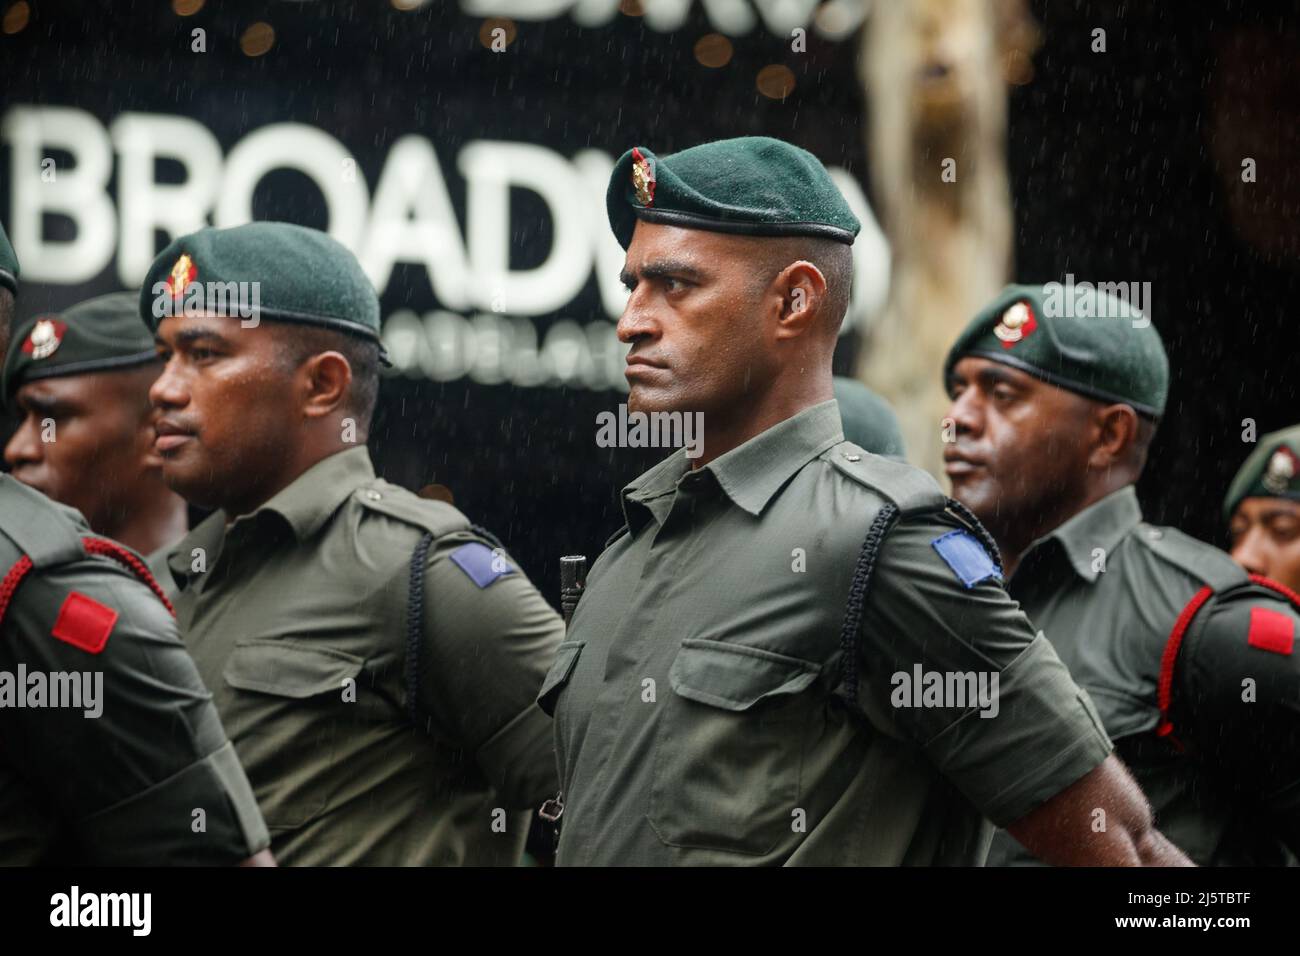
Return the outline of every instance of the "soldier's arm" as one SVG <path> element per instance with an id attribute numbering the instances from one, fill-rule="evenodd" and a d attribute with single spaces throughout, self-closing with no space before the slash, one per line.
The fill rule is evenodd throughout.
<path id="1" fill-rule="evenodd" d="M 869 587 L 860 631 L 863 709 L 881 728 L 918 745 L 929 760 L 996 824 L 1023 833 L 1030 851 L 1050 862 L 1099 865 L 1173 860 L 1165 842 L 1152 830 L 1146 802 L 1116 758 L 1090 698 L 1073 681 L 1046 638 L 1037 633 L 1003 588 L 990 560 L 969 531 L 948 514 L 936 514 L 905 519 L 883 540 Z M 945 700 L 945 706 L 913 706 L 913 698 L 898 692 L 902 681 L 914 679 L 917 667 L 958 688 L 970 674 L 989 691 L 984 701 Z M 939 540 L 957 531 L 957 539 Z"/>
<path id="2" fill-rule="evenodd" d="M 78 845 L 91 863 L 122 865 L 269 863 L 269 836 L 247 780 L 194 665 L 177 634 L 174 619 L 154 594 L 123 570 L 103 559 L 87 559 L 79 563 L 28 575 L 7 614 L 0 642 L 0 666 L 13 671 L 21 662 L 28 673 L 83 675 L 83 707 L 11 709 L 6 747 L 20 769 L 71 824 Z"/>
<path id="3" fill-rule="evenodd" d="M 1008 832 L 1037 857 L 1053 865 L 1156 866 L 1191 866 L 1191 861 L 1155 828 L 1148 802 L 1137 783 L 1118 758 L 1112 755 L 1082 778 L 1022 817 L 1006 825 Z M 1079 834 L 1087 834 L 1086 839 L 1079 839 Z"/>
<path id="4" fill-rule="evenodd" d="M 534 702 L 563 635 L 563 622 L 509 555 L 494 555 L 490 544 L 466 533 L 439 538 L 430 556 L 426 584 L 423 702 L 437 722 L 466 747 L 509 809 L 533 809 L 555 794 L 558 784 L 551 720 Z"/>
<path id="5" fill-rule="evenodd" d="M 1295 646 L 1300 630 L 1300 616 L 1287 600 L 1262 588 L 1253 587 L 1207 604 L 1195 620 L 1178 658 L 1173 705 L 1174 736 L 1183 741 L 1240 811 L 1270 825 L 1292 851 L 1300 856 L 1300 647 Z"/>

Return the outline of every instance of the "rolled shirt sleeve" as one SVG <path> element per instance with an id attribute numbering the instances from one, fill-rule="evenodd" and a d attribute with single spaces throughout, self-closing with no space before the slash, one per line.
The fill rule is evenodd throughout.
<path id="1" fill-rule="evenodd" d="M 1077 686 L 1043 634 L 1037 633 L 995 576 L 968 585 L 933 545 L 936 540 L 962 527 L 946 515 L 936 514 L 906 519 L 891 531 L 882 544 L 867 595 L 859 639 L 861 678 L 860 707 L 883 730 L 919 746 L 931 763 L 995 824 L 1004 828 L 1096 768 L 1112 750 L 1111 743 L 1086 692 Z M 925 687 L 944 689 L 926 696 Z"/>
<path id="2" fill-rule="evenodd" d="M 534 703 L 565 630 L 562 620 L 508 555 L 499 556 L 506 573 L 468 571 L 453 558 L 463 547 L 492 549 L 490 545 L 472 536 L 457 534 L 438 539 L 431 554 L 426 580 L 425 639 L 422 681 L 423 706 L 450 735 L 470 752 L 491 784 L 511 809 L 535 808 L 556 792 L 558 785 L 551 718 Z"/>
<path id="3" fill-rule="evenodd" d="M 86 862 L 118 865 L 237 864 L 269 845 L 269 837 L 249 785 L 194 664 L 178 636 L 174 620 L 156 596 L 124 570 L 106 561 L 90 559 L 31 575 L 23 583 L 5 621 L 5 640 L 0 642 L 0 665 L 4 670 L 82 675 L 83 706 L 6 709 L 11 757 L 70 825 Z M 101 650 L 93 652 L 54 636 L 62 607 L 72 593 L 99 604 L 103 621 L 117 614 Z"/>

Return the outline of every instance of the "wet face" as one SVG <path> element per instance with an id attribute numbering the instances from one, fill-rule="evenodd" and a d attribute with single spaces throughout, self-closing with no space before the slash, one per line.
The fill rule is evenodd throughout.
<path id="1" fill-rule="evenodd" d="M 14 401 L 21 422 L 3 451 L 14 477 L 53 499 L 78 509 L 97 532 L 116 527 L 129 511 L 145 477 L 162 463 L 152 449 L 153 429 L 146 393 L 156 368 L 147 368 L 52 378 L 26 383 L 17 390 Z"/>
<path id="2" fill-rule="evenodd" d="M 1250 572 L 1264 575 L 1294 590 L 1300 591 L 1300 502 L 1276 497 L 1248 497 L 1238 505 L 1230 521 L 1230 550 L 1233 558 Z"/>
<path id="3" fill-rule="evenodd" d="M 772 330 L 767 328 L 760 309 L 766 289 L 762 276 L 756 276 L 754 239 L 640 221 L 636 225 L 621 278 L 631 293 L 616 329 L 621 342 L 631 344 L 625 373 L 630 387 L 629 409 L 646 412 L 679 410 L 726 418 L 736 415 L 755 394 L 764 390 L 776 371 Z"/>
<path id="4" fill-rule="evenodd" d="M 955 426 L 955 442 L 944 445 L 945 470 L 952 483 L 953 495 L 971 509 L 999 540 L 1014 539 L 1050 520 L 1064 502 L 1074 501 L 1083 496 L 1090 452 L 1090 401 L 1005 365 L 977 357 L 965 357 L 956 364 L 948 385 L 952 403 L 947 413 Z"/>
<path id="5" fill-rule="evenodd" d="M 267 322 L 255 328 L 242 328 L 237 318 L 175 316 L 162 320 L 155 339 L 166 364 L 149 393 L 157 414 L 155 447 L 161 458 L 165 483 L 190 502 L 241 512 L 247 503 L 260 504 L 284 484 L 285 463 L 302 424 L 294 373 L 279 359 L 279 342 Z"/>

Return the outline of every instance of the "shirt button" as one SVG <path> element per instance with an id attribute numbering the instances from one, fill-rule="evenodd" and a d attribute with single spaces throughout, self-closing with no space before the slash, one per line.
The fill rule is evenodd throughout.
<path id="1" fill-rule="evenodd" d="M 856 454 L 850 454 L 846 453 L 844 457 L 851 462 L 856 462 L 861 460 L 861 456 Z"/>
<path id="2" fill-rule="evenodd" d="M 1160 540 L 1162 537 L 1162 532 L 1157 529 L 1151 529 L 1148 533 L 1149 538 L 1152 540 Z"/>
<path id="3" fill-rule="evenodd" d="M 366 498 L 372 501 L 376 501 L 381 500 L 382 496 L 378 491 L 372 490 L 368 490 L 364 493 Z"/>

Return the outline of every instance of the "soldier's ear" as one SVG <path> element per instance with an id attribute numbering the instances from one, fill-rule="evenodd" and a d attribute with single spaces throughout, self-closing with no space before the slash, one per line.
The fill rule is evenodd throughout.
<path id="1" fill-rule="evenodd" d="M 779 338 L 787 338 L 806 334 L 818 325 L 827 300 L 827 282 L 821 270 L 810 261 L 800 260 L 787 266 L 778 276 L 775 285 L 782 298 L 782 310 L 777 334 Z"/>
<path id="2" fill-rule="evenodd" d="M 1127 463 L 1132 459 L 1138 443 L 1139 423 L 1137 414 L 1131 406 L 1125 404 L 1097 405 L 1093 415 L 1098 438 L 1089 462 L 1093 467 L 1104 469 Z"/>
<path id="3" fill-rule="evenodd" d="M 325 351 L 313 355 L 305 361 L 299 370 L 304 391 L 303 402 L 303 414 L 309 418 L 321 418 L 345 405 L 351 389 L 352 375 L 350 364 L 342 354 L 336 351 Z"/>

